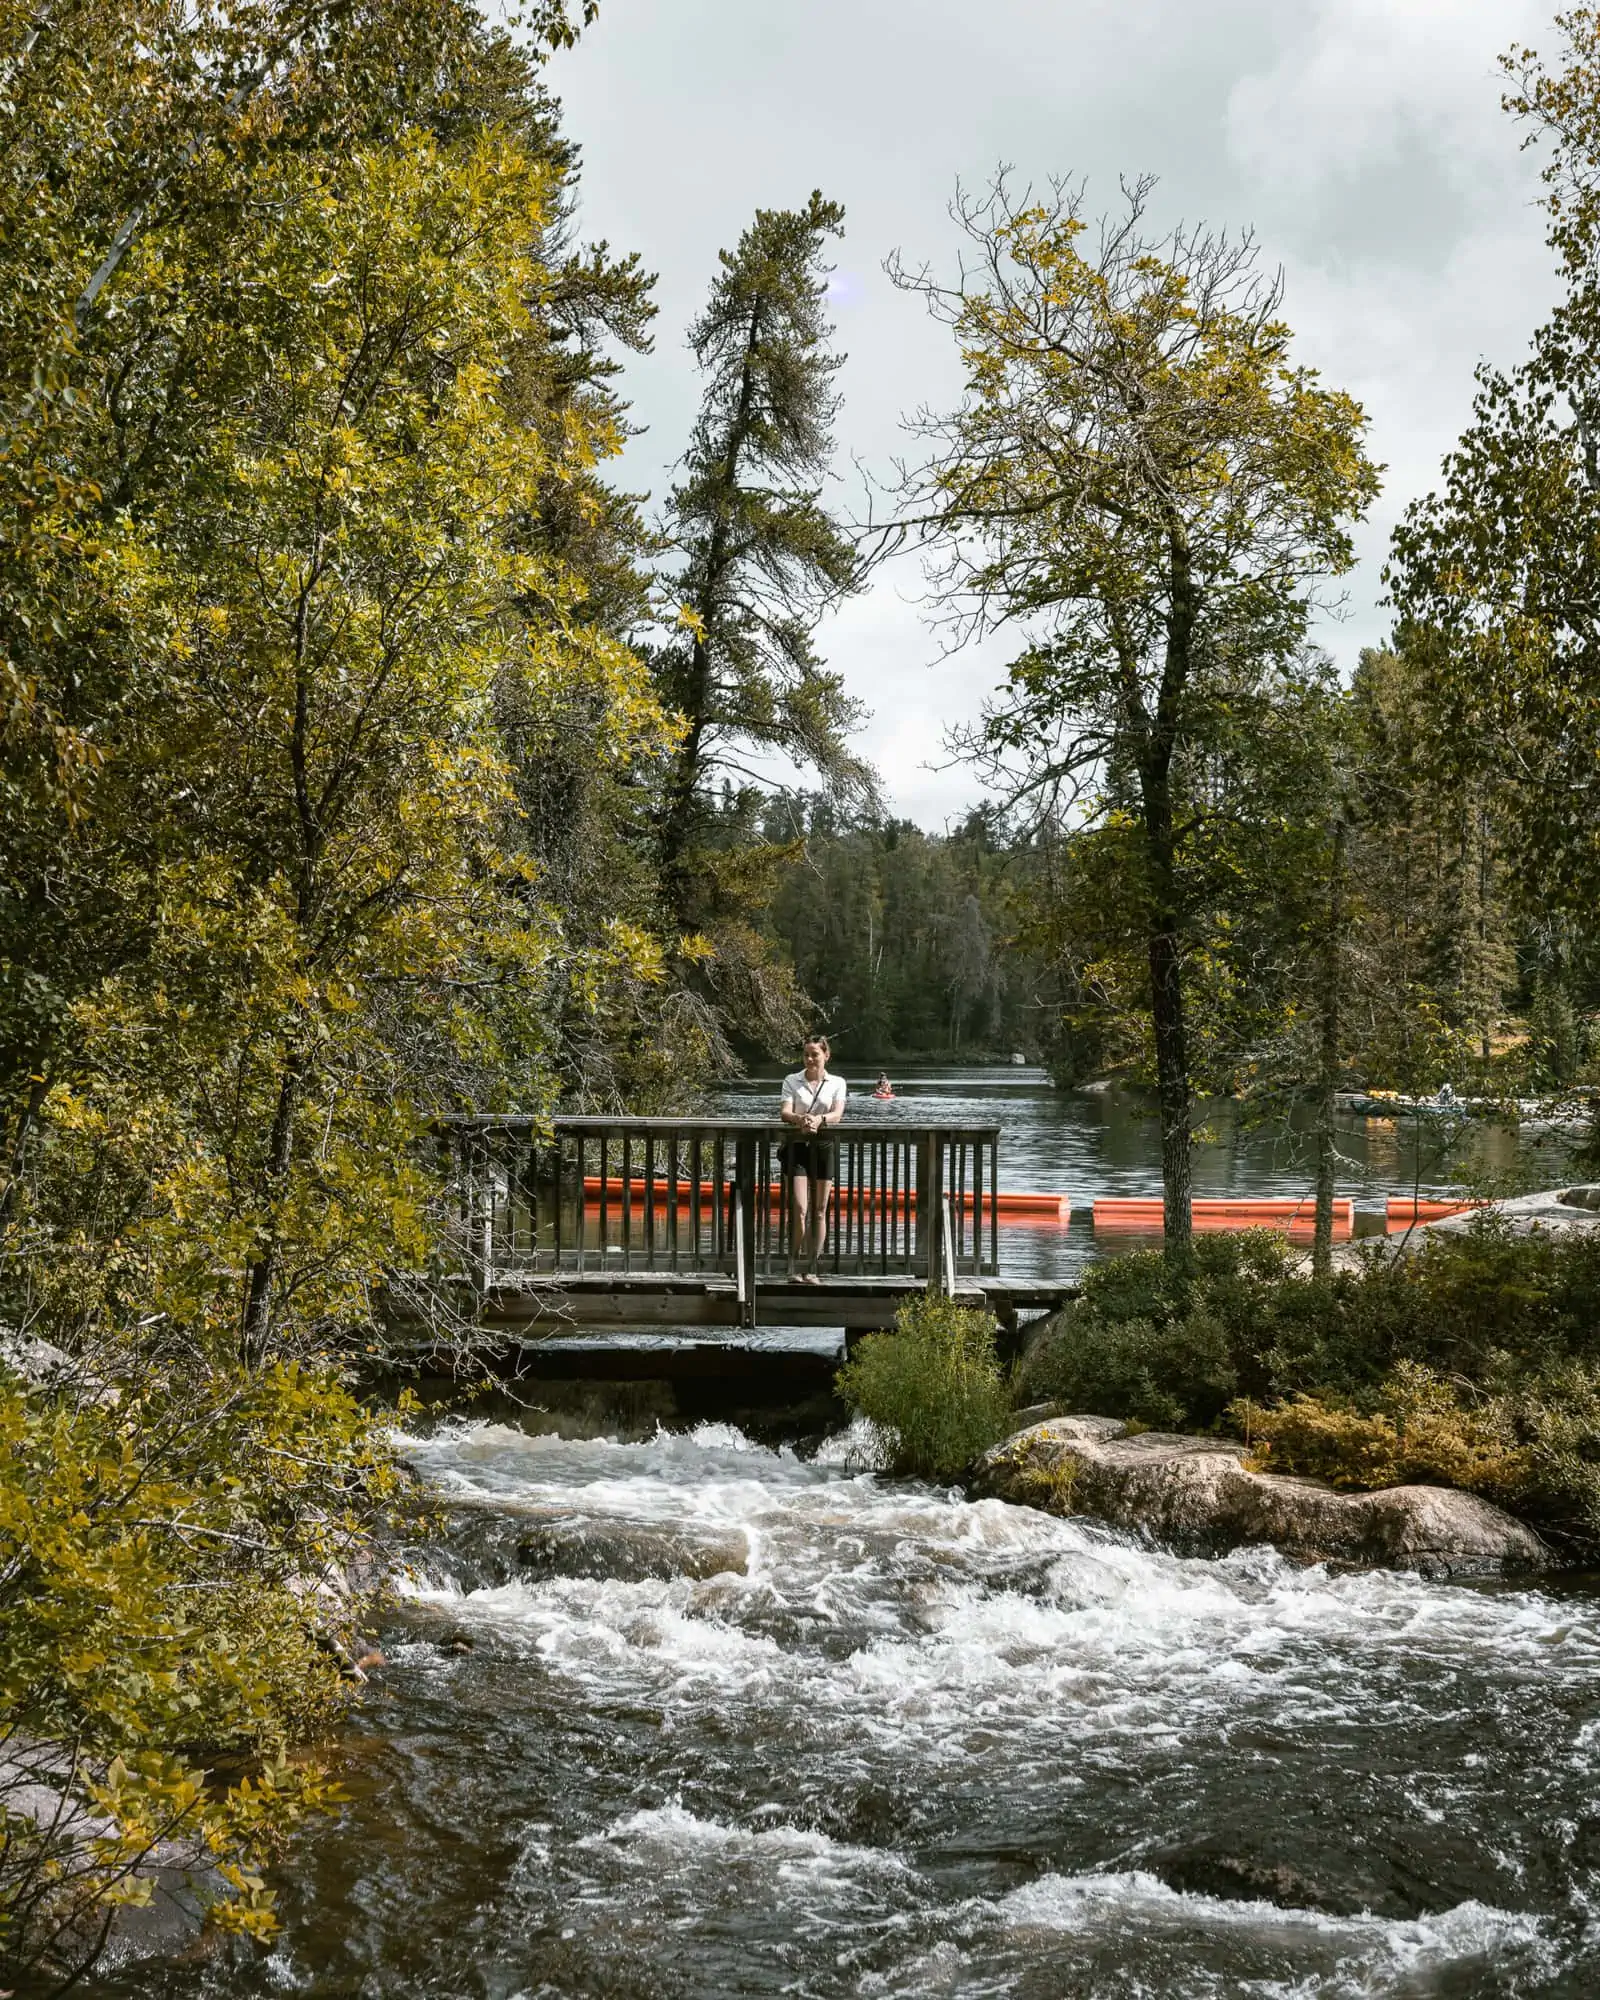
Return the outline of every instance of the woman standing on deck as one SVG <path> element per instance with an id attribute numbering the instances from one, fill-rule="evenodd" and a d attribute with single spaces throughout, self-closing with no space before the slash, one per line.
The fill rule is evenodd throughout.
<path id="1" fill-rule="evenodd" d="M 815 1267 L 825 1242 L 837 1153 L 836 1141 L 828 1135 L 843 1117 L 847 1093 L 845 1080 L 828 1074 L 827 1065 L 831 1051 L 826 1036 L 809 1037 L 803 1045 L 803 1068 L 783 1079 L 780 1113 L 783 1122 L 803 1135 L 786 1141 L 781 1154 L 792 1178 L 793 1198 L 792 1256 L 811 1267 L 800 1272 L 802 1282 L 818 1283 Z"/>

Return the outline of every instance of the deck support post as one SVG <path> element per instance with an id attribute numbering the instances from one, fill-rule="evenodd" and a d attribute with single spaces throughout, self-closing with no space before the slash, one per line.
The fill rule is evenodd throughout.
<path id="1" fill-rule="evenodd" d="M 756 1323 L 756 1217 L 755 1206 L 757 1146 L 754 1134 L 740 1134 L 735 1146 L 735 1262 L 741 1326 L 752 1329 Z"/>
<path id="2" fill-rule="evenodd" d="M 925 1246 L 927 1278 L 926 1289 L 931 1294 L 946 1294 L 952 1289 L 953 1273 L 946 1269 L 948 1221 L 946 1210 L 945 1165 L 945 1133 L 936 1130 L 927 1134 L 922 1143 L 926 1163 L 919 1159 L 919 1203 L 918 1232 Z"/>

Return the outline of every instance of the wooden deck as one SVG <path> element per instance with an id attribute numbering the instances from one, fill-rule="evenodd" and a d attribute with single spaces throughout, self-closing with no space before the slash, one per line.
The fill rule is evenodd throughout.
<path id="1" fill-rule="evenodd" d="M 528 1334 L 550 1335 L 576 1329 L 670 1327 L 752 1328 L 790 1326 L 868 1330 L 890 1326 L 902 1301 L 927 1291 L 926 1280 L 909 1276 L 827 1275 L 811 1286 L 787 1275 L 756 1282 L 752 1300 L 741 1299 L 735 1279 L 718 1274 L 690 1276 L 668 1272 L 562 1274 L 553 1278 L 491 1284 L 476 1296 L 476 1315 L 482 1325 Z M 1068 1285 L 992 1277 L 959 1279 L 949 1290 L 955 1299 L 990 1308 L 1003 1325 L 1014 1324 L 1018 1311 L 1051 1311 L 1075 1292 Z"/>
<path id="2" fill-rule="evenodd" d="M 769 1120 L 709 1120 L 477 1117 L 442 1120 L 438 1135 L 454 1199 L 453 1269 L 441 1274 L 470 1318 L 523 1340 L 583 1329 L 802 1326 L 856 1330 L 889 1326 L 903 1299 L 931 1291 L 986 1304 L 1009 1326 L 1020 1309 L 1047 1310 L 1068 1295 L 1066 1286 L 1007 1280 L 999 1269 L 998 1126 L 848 1120 L 828 1134 L 839 1150 L 827 1242 L 814 1283 L 802 1282 L 784 1140 L 796 1135 Z"/>

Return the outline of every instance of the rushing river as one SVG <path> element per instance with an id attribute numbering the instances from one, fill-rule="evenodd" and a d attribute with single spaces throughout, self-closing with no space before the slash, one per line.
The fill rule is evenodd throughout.
<path id="1" fill-rule="evenodd" d="M 501 1422 L 454 1422 L 414 1445 L 416 1463 L 455 1503 L 455 1535 L 386 1639 L 390 1658 L 343 1762 L 354 1801 L 339 1823 L 305 1843 L 288 1874 L 285 1930 L 268 1958 L 115 1988 L 118 1993 L 370 1996 L 370 2000 L 654 2000 L 667 1996 L 1194 1996 L 1592 1996 L 1600 1987 L 1592 1871 L 1600 1861 L 1600 1619 L 1589 1596 L 1432 1585 L 1410 1577 L 1299 1569 L 1259 1550 L 1222 1561 L 1182 1561 L 1085 1524 L 885 1480 L 851 1466 L 845 1437 L 806 1457 L 719 1426 L 636 1441 L 566 1441 Z"/>
<path id="2" fill-rule="evenodd" d="M 293 1994 L 374 2000 L 711 2000 L 737 1995 L 1322 2000 L 1374 1995 L 1460 2000 L 1600 1994 L 1600 1604 L 1582 1585 L 1512 1590 L 1299 1568 L 1259 1550 L 1218 1561 L 1181 1560 L 1092 1525 L 880 1478 L 852 1434 L 635 1424 L 600 1415 L 597 1435 L 558 1437 L 552 1417 L 453 1418 L 407 1444 L 418 1470 L 447 1497 L 452 1524 L 384 1636 L 387 1659 L 338 1758 L 350 1806 L 300 1845 L 282 1874 L 284 1928 L 272 1951 L 104 1982 L 107 2000 L 257 2000 Z M 1052 1098 L 1038 1077 L 966 1072 L 911 1086 L 904 1115 L 1002 1116 L 1004 1185 L 1064 1185 L 1077 1202 L 1154 1185 L 1154 1139 L 1143 1119 L 1114 1102 Z M 1302 1186 L 1305 1164 L 1269 1135 L 1224 1132 L 1198 1163 L 1206 1191 L 1278 1192 Z M 1447 1178 L 1460 1164 L 1407 1159 L 1405 1129 L 1347 1134 L 1351 1189 Z M 1092 1241 L 1080 1224 L 1026 1238 L 1054 1271 L 1081 1260 Z"/>

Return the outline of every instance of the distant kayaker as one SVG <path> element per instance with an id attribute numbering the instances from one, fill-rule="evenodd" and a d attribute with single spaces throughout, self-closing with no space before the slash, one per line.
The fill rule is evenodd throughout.
<path id="1" fill-rule="evenodd" d="M 785 1125 L 797 1128 L 800 1136 L 785 1141 L 779 1153 L 791 1176 L 793 1196 L 792 1260 L 805 1266 L 799 1273 L 802 1283 L 819 1283 L 815 1267 L 825 1244 L 838 1144 L 828 1135 L 843 1117 L 847 1095 L 846 1081 L 826 1071 L 831 1052 L 826 1036 L 808 1037 L 803 1046 L 803 1068 L 783 1079 L 780 1115 Z"/>
<path id="2" fill-rule="evenodd" d="M 876 1099 L 883 1100 L 894 1099 L 895 1093 L 886 1072 L 880 1071 L 876 1086 L 872 1094 Z"/>

